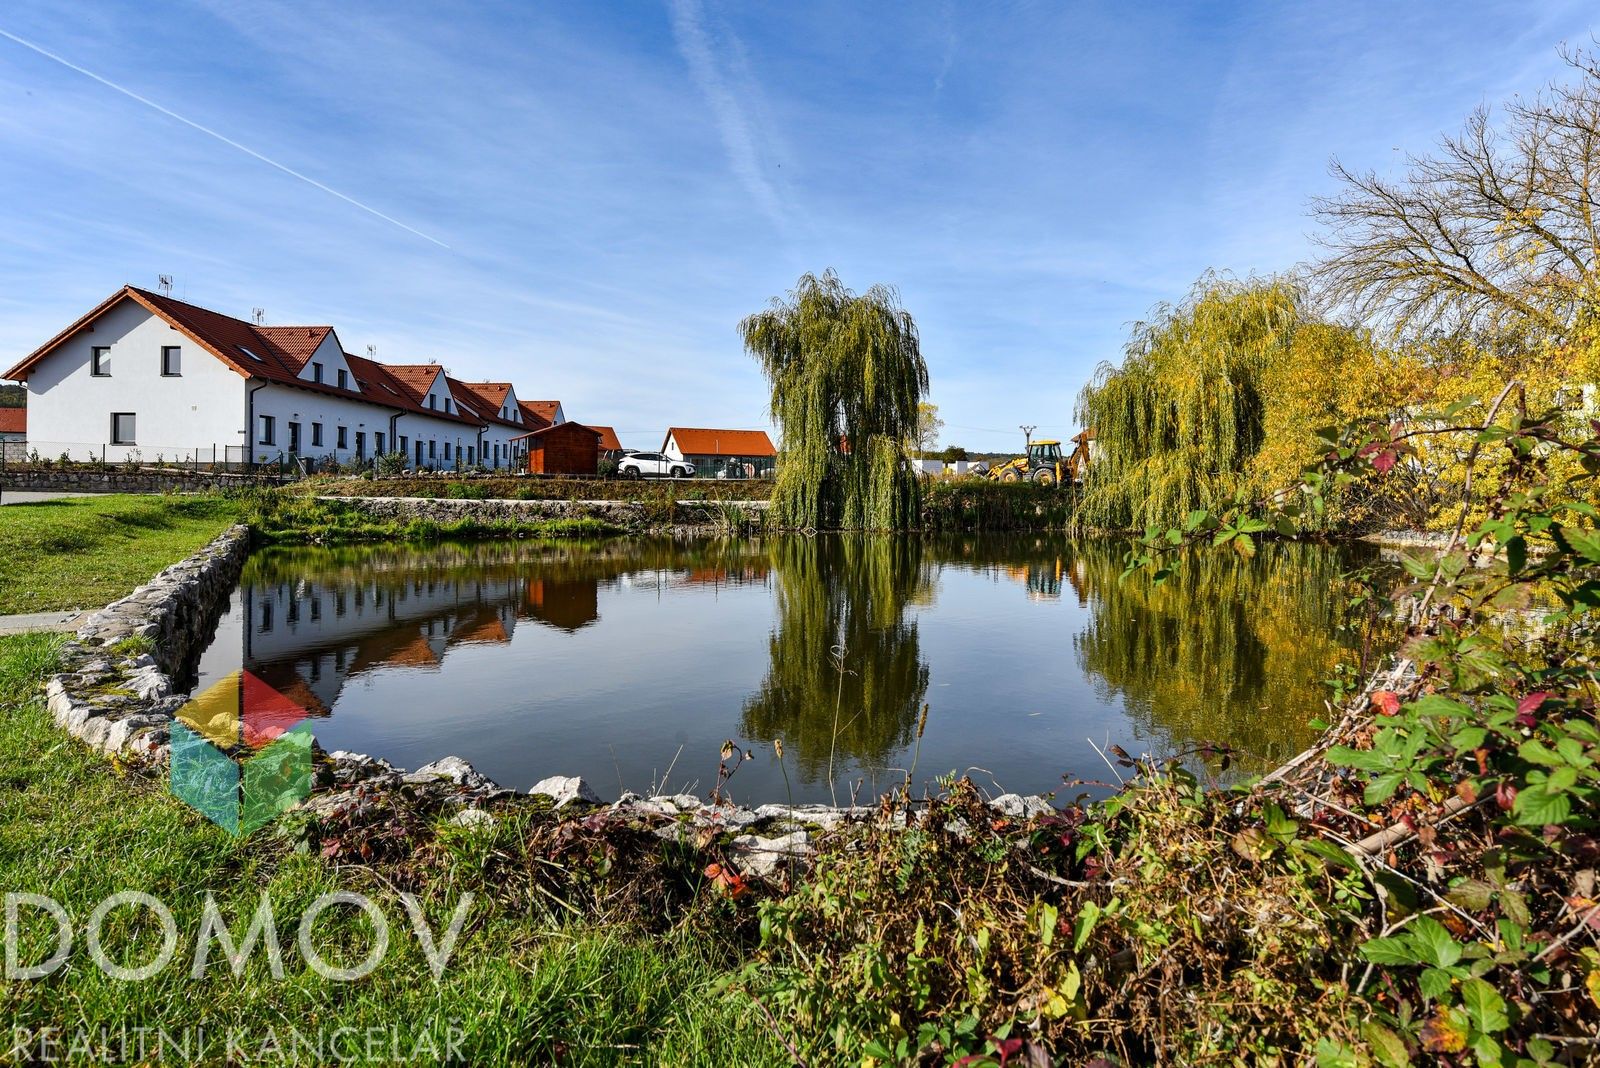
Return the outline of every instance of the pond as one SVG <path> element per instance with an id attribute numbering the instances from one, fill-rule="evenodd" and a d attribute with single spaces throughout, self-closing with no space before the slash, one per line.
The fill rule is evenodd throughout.
<path id="1" fill-rule="evenodd" d="M 605 797 L 624 791 L 708 793 L 715 785 L 724 740 L 752 753 L 725 789 L 739 802 L 867 800 L 915 775 L 919 787 L 951 771 L 970 775 L 987 789 L 1036 794 L 1063 790 L 1063 779 L 1107 780 L 1113 775 L 1094 747 L 1170 756 L 1209 741 L 1237 747 L 1242 767 L 1266 767 L 1309 745 L 1333 665 L 1353 655 L 1339 624 L 1339 573 L 1369 555 L 1359 548 L 1270 543 L 1249 559 L 1224 551 L 1196 553 L 1160 588 L 1138 575 L 1120 583 L 1122 544 L 1047 537 L 892 538 L 783 536 L 769 538 L 459 545 L 270 551 L 253 556 L 198 667 L 197 693 L 245 667 L 306 711 L 322 747 L 374 754 L 407 769 L 455 753 L 506 787 L 525 789 L 548 774 L 582 775 Z"/>

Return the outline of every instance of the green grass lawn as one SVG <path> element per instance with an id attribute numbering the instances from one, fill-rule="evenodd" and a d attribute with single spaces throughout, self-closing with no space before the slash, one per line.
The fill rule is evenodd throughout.
<path id="1" fill-rule="evenodd" d="M 333 863 L 268 830 L 237 840 L 167 794 L 163 783 L 119 769 L 52 726 L 37 696 L 38 681 L 53 668 L 58 638 L 33 635 L 0 639 L 0 889 L 49 895 L 66 907 L 78 934 L 66 965 L 48 978 L 10 981 L 0 988 L 0 1007 L 13 1035 L 58 1027 L 67 1042 L 76 1030 L 162 1028 L 176 1040 L 204 1026 L 217 1042 L 225 1028 L 239 1028 L 250 1064 L 265 1042 L 330 1035 L 339 1028 L 399 1034 L 403 1052 L 428 1039 L 442 1051 L 453 1039 L 464 1064 L 781 1064 L 786 1060 L 752 1004 L 715 986 L 734 961 L 683 924 L 656 935 L 590 921 L 563 921 L 557 908 L 512 910 L 480 891 L 451 962 L 436 982 L 429 969 L 393 884 L 367 868 Z M 298 919 L 316 896 L 338 889 L 360 892 L 378 904 L 390 922 L 389 952 L 370 976 L 352 983 L 317 976 L 296 948 Z M 108 893 L 139 890 L 163 900 L 174 913 L 179 940 L 170 966 L 145 981 L 121 981 L 108 976 L 91 961 L 84 932 L 90 912 Z M 479 880 L 500 831 L 441 827 L 444 861 L 411 888 L 422 898 L 432 930 L 442 932 L 466 888 L 490 889 Z M 238 941 L 264 891 L 273 904 L 284 971 L 278 980 L 259 948 L 236 977 L 216 948 L 203 978 L 190 977 L 206 895 L 212 895 Z M 121 907 L 110 914 L 103 942 L 111 959 L 131 967 L 155 958 L 162 939 L 149 911 Z M 332 964 L 353 965 L 372 945 L 372 928 L 356 909 L 340 907 L 322 915 L 314 943 Z M 54 927 L 43 914 L 23 908 L 19 957 L 24 964 L 46 959 L 54 943 Z M 333 1063 L 324 1054 L 282 1063 Z"/>
<path id="2" fill-rule="evenodd" d="M 219 496 L 158 496 L 107 495 L 0 506 L 0 615 L 74 608 L 96 608 L 132 591 L 156 572 L 200 548 L 238 518 L 239 504 Z"/>

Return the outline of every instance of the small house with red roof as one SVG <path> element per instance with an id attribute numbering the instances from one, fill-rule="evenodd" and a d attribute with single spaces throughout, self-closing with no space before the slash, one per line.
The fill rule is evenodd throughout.
<path id="1" fill-rule="evenodd" d="M 0 408 L 0 443 L 24 443 L 27 437 L 27 409 L 20 407 L 15 408 Z"/>
<path id="2" fill-rule="evenodd" d="M 671 460 L 685 460 L 695 465 L 696 477 L 753 478 L 770 478 L 774 475 L 777 451 L 764 430 L 671 427 L 667 432 L 662 450 Z"/>

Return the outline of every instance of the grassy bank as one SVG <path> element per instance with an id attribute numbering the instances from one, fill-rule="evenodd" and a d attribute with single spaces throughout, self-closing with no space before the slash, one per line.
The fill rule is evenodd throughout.
<path id="1" fill-rule="evenodd" d="M 258 542 L 270 545 L 332 545 L 398 541 L 423 542 L 501 538 L 600 538 L 622 533 L 621 528 L 598 519 L 583 517 L 548 519 L 465 519 L 443 522 L 422 518 L 398 519 L 375 517 L 357 504 L 308 497 L 275 490 L 255 490 L 235 495 L 242 521 L 249 523 Z"/>
<path id="2" fill-rule="evenodd" d="M 181 937 L 174 964 L 145 982 L 114 981 L 93 965 L 80 939 L 66 967 L 49 978 L 7 983 L 3 996 L 5 1016 L 14 1030 L 139 1027 L 241 1029 L 255 1048 L 274 1027 L 288 1044 L 290 1027 L 329 1034 L 336 1028 L 399 1027 L 409 1045 L 430 1034 L 442 1050 L 455 1027 L 464 1064 L 782 1063 L 781 1051 L 741 997 L 720 993 L 715 982 L 730 964 L 730 943 L 696 937 L 693 917 L 653 933 L 632 922 L 609 922 L 597 904 L 575 920 L 576 906 L 496 895 L 488 884 L 497 851 L 514 845 L 530 828 L 510 820 L 494 835 L 441 825 L 419 828 L 414 866 L 330 862 L 308 847 L 304 820 L 241 842 L 168 795 L 161 781 L 123 773 L 55 730 L 35 696 L 39 680 L 54 665 L 56 638 L 0 638 L 0 768 L 0 883 L 9 891 L 49 894 L 66 908 L 80 929 L 97 903 L 114 891 L 136 889 L 155 895 L 171 908 Z M 295 949 L 295 922 L 317 895 L 340 890 L 361 892 L 379 905 L 391 923 L 390 951 L 372 975 L 354 984 L 320 978 Z M 278 919 L 285 974 L 276 980 L 259 952 L 236 978 L 218 955 L 199 981 L 188 975 L 206 894 L 212 895 L 238 937 L 265 892 Z M 436 983 L 409 927 L 397 889 L 418 892 L 433 930 L 442 932 L 465 891 L 479 893 L 450 966 Z M 148 913 L 128 908 L 113 913 L 104 939 L 113 960 L 132 966 L 153 959 L 161 941 Z M 323 915 L 315 943 L 331 962 L 346 967 L 371 947 L 371 931 L 361 914 L 345 907 Z M 23 910 L 22 961 L 48 957 L 54 929 Z"/>
<path id="3" fill-rule="evenodd" d="M 214 495 L 173 497 L 106 495 L 0 506 L 0 614 L 97 607 L 126 594 L 163 567 L 194 552 L 240 517 L 240 503 Z"/>

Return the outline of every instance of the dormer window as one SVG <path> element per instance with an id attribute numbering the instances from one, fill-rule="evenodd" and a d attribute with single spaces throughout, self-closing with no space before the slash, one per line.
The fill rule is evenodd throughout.
<path id="1" fill-rule="evenodd" d="M 324 371 L 323 364 L 319 362 L 313 362 L 311 366 L 312 368 L 312 381 L 321 385 L 324 379 Z"/>
<path id="2" fill-rule="evenodd" d="M 450 399 L 446 398 L 444 403 L 446 412 L 449 413 L 452 411 L 452 403 Z"/>
<path id="3" fill-rule="evenodd" d="M 437 409 L 437 396 L 430 394 L 428 398 L 430 409 Z"/>

